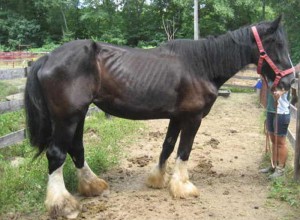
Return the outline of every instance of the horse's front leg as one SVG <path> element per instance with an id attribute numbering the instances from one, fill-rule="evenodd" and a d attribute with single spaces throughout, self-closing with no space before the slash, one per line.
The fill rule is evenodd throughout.
<path id="1" fill-rule="evenodd" d="M 77 169 L 78 183 L 78 192 L 84 196 L 96 196 L 101 195 L 104 191 L 108 192 L 108 188 L 109 188 L 108 184 L 102 179 L 101 179 L 92 171 L 87 163 L 84 158 L 83 135 L 84 119 L 79 122 L 78 124 L 72 143 L 72 147 L 70 147 L 68 151 Z"/>
<path id="2" fill-rule="evenodd" d="M 159 162 L 152 170 L 146 182 L 147 186 L 154 188 L 163 188 L 168 186 L 169 180 L 169 175 L 166 173 L 167 161 L 169 157 L 173 151 L 180 131 L 180 121 L 176 119 L 171 119 L 169 123 L 168 129 L 163 145 L 162 151 L 160 155 Z"/>
<path id="3" fill-rule="evenodd" d="M 176 163 L 175 164 L 174 171 L 169 184 L 171 193 L 174 198 L 185 198 L 193 196 L 195 197 L 199 196 L 199 191 L 194 185 L 194 184 L 189 181 L 189 177 L 187 168 L 187 164 L 192 147 L 195 136 L 201 123 L 201 119 L 200 115 L 199 117 L 192 117 L 187 119 L 182 122 L 180 141 L 178 150 L 177 155 Z"/>
<path id="4" fill-rule="evenodd" d="M 60 122 L 61 123 L 55 123 L 54 127 L 53 136 L 53 140 L 48 148 L 46 153 L 48 161 L 49 175 L 45 204 L 50 216 L 53 218 L 55 218 L 59 216 L 63 216 L 69 218 L 75 218 L 78 216 L 80 209 L 79 203 L 77 201 L 68 191 L 65 186 L 64 182 L 63 173 L 63 166 L 67 153 L 67 146 L 69 146 L 73 136 L 73 131 L 75 130 L 75 126 L 67 126 Z"/>

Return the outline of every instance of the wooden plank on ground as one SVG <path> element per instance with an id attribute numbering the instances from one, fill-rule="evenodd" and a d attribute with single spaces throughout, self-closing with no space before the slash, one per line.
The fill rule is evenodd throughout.
<path id="1" fill-rule="evenodd" d="M 14 100 L 10 101 L 0 102 L 0 114 L 3 113 L 11 111 L 15 111 L 20 109 L 23 108 L 24 104 L 23 100 Z"/>
<path id="2" fill-rule="evenodd" d="M 16 144 L 24 140 L 25 138 L 25 129 L 23 129 L 18 131 L 17 131 L 9 134 L 2 137 L 0 137 L 0 149 L 3 148 Z"/>

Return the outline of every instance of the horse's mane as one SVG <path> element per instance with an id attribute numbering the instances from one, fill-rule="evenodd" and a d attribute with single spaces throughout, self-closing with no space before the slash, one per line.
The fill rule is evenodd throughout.
<path id="1" fill-rule="evenodd" d="M 230 77 L 239 70 L 247 63 L 249 63 L 251 46 L 250 29 L 249 27 L 245 27 L 219 36 L 211 36 L 197 40 L 176 40 L 168 42 L 161 47 L 164 53 L 168 53 L 171 55 L 175 55 L 180 56 L 186 66 L 187 70 L 196 74 L 201 74 L 201 76 L 209 79 L 227 76 Z"/>

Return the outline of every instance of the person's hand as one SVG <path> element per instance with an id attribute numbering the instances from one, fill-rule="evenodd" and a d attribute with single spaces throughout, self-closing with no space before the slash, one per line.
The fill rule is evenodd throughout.
<path id="1" fill-rule="evenodd" d="M 273 92 L 273 96 L 276 101 L 279 99 L 281 95 L 285 93 L 285 91 L 283 90 L 276 90 Z"/>

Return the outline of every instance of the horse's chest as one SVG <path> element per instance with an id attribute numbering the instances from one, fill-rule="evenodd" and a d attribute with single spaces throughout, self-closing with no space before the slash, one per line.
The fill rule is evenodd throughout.
<path id="1" fill-rule="evenodd" d="M 218 92 L 216 88 L 210 83 L 205 83 L 201 82 L 201 83 L 195 85 L 195 84 L 187 86 L 181 92 L 179 95 L 179 100 L 178 104 L 179 108 L 180 111 L 189 112 L 199 112 L 204 111 L 212 106 L 215 101 L 217 97 Z"/>

